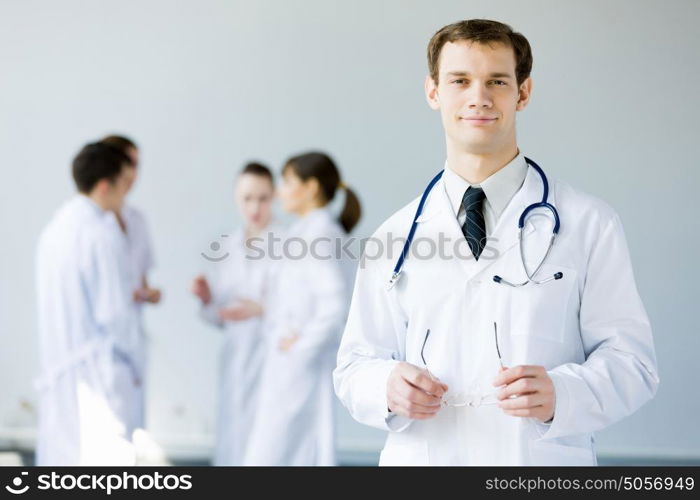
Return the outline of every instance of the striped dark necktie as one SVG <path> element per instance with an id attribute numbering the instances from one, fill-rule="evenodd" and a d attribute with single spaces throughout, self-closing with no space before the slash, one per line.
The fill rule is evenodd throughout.
<path id="1" fill-rule="evenodd" d="M 485 222 L 483 214 L 483 202 L 486 197 L 483 189 L 470 186 L 465 192 L 462 201 L 462 205 L 466 212 L 466 218 L 462 227 L 462 231 L 476 260 L 479 258 L 486 244 L 486 237 Z"/>

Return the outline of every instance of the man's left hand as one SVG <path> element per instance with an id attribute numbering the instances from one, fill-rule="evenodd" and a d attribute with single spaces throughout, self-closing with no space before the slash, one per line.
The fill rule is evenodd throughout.
<path id="1" fill-rule="evenodd" d="M 520 365 L 515 367 L 503 369 L 494 380 L 493 386 L 505 386 L 498 391 L 497 395 L 499 406 L 506 414 L 514 416 L 535 418 L 542 422 L 550 420 L 554 416 L 555 402 L 555 392 L 553 383 L 546 370 L 543 366 L 525 365 Z"/>

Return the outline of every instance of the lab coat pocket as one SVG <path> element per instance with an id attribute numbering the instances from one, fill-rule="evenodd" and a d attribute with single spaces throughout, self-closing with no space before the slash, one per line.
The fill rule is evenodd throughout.
<path id="1" fill-rule="evenodd" d="M 543 280 L 559 272 L 563 273 L 562 278 L 541 284 L 529 283 L 521 287 L 510 288 L 510 334 L 515 336 L 522 335 L 550 341 L 563 342 L 566 319 L 569 311 L 571 296 L 574 291 L 576 280 L 576 271 L 562 266 L 544 264 L 535 277 L 539 280 Z M 533 265 L 529 264 L 529 269 L 535 269 Z"/>
<path id="2" fill-rule="evenodd" d="M 388 443 L 381 452 L 379 460 L 379 466 L 412 466 L 429 465 L 429 459 L 427 442 L 421 440 L 409 443 L 396 444 Z"/>
<path id="3" fill-rule="evenodd" d="M 592 447 L 580 447 L 560 444 L 556 442 L 545 440 L 534 440 L 529 442 L 530 460 L 529 465 L 554 466 L 592 466 L 596 465 L 596 459 Z"/>

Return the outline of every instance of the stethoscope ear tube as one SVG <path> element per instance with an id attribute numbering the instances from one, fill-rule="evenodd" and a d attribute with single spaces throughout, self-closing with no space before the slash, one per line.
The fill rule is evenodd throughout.
<path id="1" fill-rule="evenodd" d="M 521 214 L 519 218 L 518 224 L 518 228 L 522 230 L 524 226 L 525 220 L 528 214 L 533 210 L 539 208 L 545 208 L 549 210 L 552 214 L 555 223 L 553 229 L 553 234 L 558 234 L 560 227 L 560 221 L 559 217 L 558 212 L 555 207 L 546 201 L 535 203 L 528 206 Z"/>
<path id="2" fill-rule="evenodd" d="M 540 281 L 537 281 L 530 279 L 524 282 L 515 284 L 504 280 L 501 276 L 495 275 L 493 277 L 493 281 L 497 283 L 507 285 L 513 287 L 520 287 L 525 285 L 529 283 L 539 284 L 543 284 L 553 280 L 558 280 L 564 277 L 562 272 L 558 272 L 550 277 Z"/>

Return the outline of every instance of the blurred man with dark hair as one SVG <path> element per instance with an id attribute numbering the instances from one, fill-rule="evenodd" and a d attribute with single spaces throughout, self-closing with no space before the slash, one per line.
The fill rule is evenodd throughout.
<path id="1" fill-rule="evenodd" d="M 84 147 L 73 161 L 72 173 L 78 192 L 59 209 L 42 233 L 38 245 L 36 266 L 41 374 L 38 383 L 40 394 L 39 424 L 36 461 L 38 465 L 130 465 L 135 460 L 131 437 L 133 422 L 130 399 L 137 377 L 134 354 L 138 341 L 137 317 L 129 283 L 128 246 L 116 215 L 120 210 L 129 187 L 127 168 L 131 160 L 117 148 L 103 143 L 93 143 Z"/>

